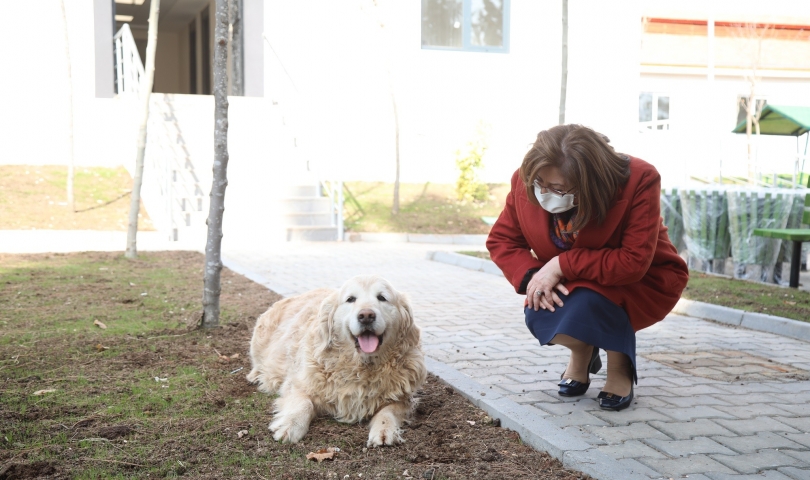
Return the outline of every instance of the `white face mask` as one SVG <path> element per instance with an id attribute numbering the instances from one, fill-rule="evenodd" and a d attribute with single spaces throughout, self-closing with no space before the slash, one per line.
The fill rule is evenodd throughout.
<path id="1" fill-rule="evenodd" d="M 541 193 L 541 189 L 535 184 L 534 189 L 535 195 L 541 207 L 550 213 L 561 213 L 573 209 L 575 194 L 566 194 L 561 197 L 560 196 L 550 192 L 546 193 Z"/>

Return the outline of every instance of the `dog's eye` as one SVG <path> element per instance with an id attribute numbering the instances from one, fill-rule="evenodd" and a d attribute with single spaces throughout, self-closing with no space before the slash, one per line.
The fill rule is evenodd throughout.
<path id="1" fill-rule="evenodd" d="M 388 300 L 381 294 L 377 296 L 377 300 L 382 302 L 386 302 Z"/>
<path id="2" fill-rule="evenodd" d="M 354 303 L 356 301 L 356 297 L 352 296 L 351 296 L 346 299 L 346 302 L 350 303 Z"/>

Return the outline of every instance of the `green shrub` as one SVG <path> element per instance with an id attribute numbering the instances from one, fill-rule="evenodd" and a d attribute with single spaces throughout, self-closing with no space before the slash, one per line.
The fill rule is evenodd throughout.
<path id="1" fill-rule="evenodd" d="M 483 167 L 483 158 L 487 149 L 487 136 L 486 127 L 479 123 L 473 139 L 466 145 L 465 150 L 456 150 L 456 165 L 459 171 L 459 176 L 456 182 L 456 190 L 457 198 L 461 201 L 469 201 L 482 202 L 487 200 L 489 194 L 489 190 L 486 184 L 481 181 L 479 177 L 479 172 Z"/>

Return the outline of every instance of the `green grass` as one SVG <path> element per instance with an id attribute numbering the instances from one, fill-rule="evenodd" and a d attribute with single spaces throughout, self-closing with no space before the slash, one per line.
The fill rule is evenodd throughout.
<path id="1" fill-rule="evenodd" d="M 132 262 L 121 256 L 110 259 L 103 258 L 91 259 L 85 258 L 75 262 L 64 256 L 55 255 L 51 258 L 20 262 L 12 266 L 0 265 L 0 284 L 5 285 L 0 297 L 6 308 L 1 321 L 4 331 L 0 344 L 23 343 L 49 336 L 98 331 L 103 337 L 127 334 L 142 334 L 153 330 L 185 325 L 180 321 L 186 310 L 197 306 L 185 301 L 170 301 L 170 292 L 177 289 L 181 281 L 171 265 L 159 265 L 157 257 L 142 254 L 137 261 L 143 269 L 136 271 L 131 270 Z M 89 301 L 101 291 L 111 293 L 110 300 L 121 304 L 122 308 L 110 313 L 108 305 Z M 106 324 L 107 330 L 102 330 L 94 325 L 94 319 Z M 37 288 L 31 288 L 33 281 Z"/>
<path id="2" fill-rule="evenodd" d="M 243 370 L 236 375 L 229 374 L 236 366 L 246 367 L 244 338 L 222 338 L 223 331 L 186 331 L 186 318 L 200 307 L 202 257 L 199 253 L 142 253 L 137 260 L 127 260 L 118 254 L 88 254 L 0 256 L 0 329 L 0 371 L 5 385 L 0 400 L 0 463 L 48 461 L 73 474 L 72 478 L 133 478 L 132 469 L 137 469 L 137 478 L 175 476 L 184 470 L 179 462 L 200 465 L 207 461 L 219 462 L 221 476 L 235 476 L 241 468 L 260 465 L 261 459 L 248 460 L 239 448 L 219 448 L 223 444 L 232 444 L 237 430 L 227 430 L 232 418 L 265 418 L 274 399 L 246 385 Z M 101 428 L 123 425 L 132 430 L 125 436 L 108 440 L 99 438 Z M 245 320 L 237 305 L 224 307 L 220 323 Z M 241 292 L 257 296 L 265 309 L 274 294 L 258 286 Z M 223 272 L 224 305 L 233 304 L 229 283 L 238 279 L 231 272 Z M 225 363 L 218 359 L 215 348 L 225 354 L 242 353 L 241 358 Z M 188 431 L 200 435 L 193 449 L 187 449 Z M 107 324 L 107 330 L 93 325 L 93 319 Z M 36 397 L 33 392 L 46 389 L 56 390 Z"/>
<path id="3" fill-rule="evenodd" d="M 751 312 L 763 313 L 803 321 L 810 321 L 810 292 L 761 283 L 732 279 L 691 271 L 688 285 L 682 296 L 688 299 L 729 307 Z"/>
<path id="4" fill-rule="evenodd" d="M 491 258 L 489 252 L 485 251 L 460 251 L 456 252 L 458 253 L 483 259 L 487 260 L 491 260 Z"/>
<path id="5" fill-rule="evenodd" d="M 489 184 L 490 197 L 487 201 L 480 203 L 471 203 L 459 202 L 456 198 L 453 185 L 428 183 L 422 184 L 404 183 L 400 185 L 400 213 L 396 215 L 392 214 L 393 196 L 393 184 L 378 182 L 347 182 L 347 187 L 361 205 L 364 214 L 358 217 L 354 208 L 347 204 L 348 220 L 346 226 L 348 231 L 365 232 L 394 232 L 452 234 L 480 234 L 489 232 L 489 227 L 481 220 L 481 216 L 498 216 L 503 208 L 505 198 L 509 190 L 509 184 Z"/>

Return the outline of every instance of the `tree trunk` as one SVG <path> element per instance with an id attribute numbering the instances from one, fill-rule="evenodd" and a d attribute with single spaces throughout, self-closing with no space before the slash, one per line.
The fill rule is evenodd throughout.
<path id="1" fill-rule="evenodd" d="M 204 280 L 203 313 L 200 323 L 201 328 L 210 328 L 218 326 L 220 310 L 220 275 L 222 267 L 221 255 L 222 225 L 224 209 L 224 198 L 227 185 L 227 166 L 229 157 L 227 147 L 228 122 L 227 73 L 228 34 L 229 19 L 228 12 L 228 0 L 216 0 L 215 37 L 215 44 L 213 68 L 214 74 L 215 118 L 215 151 L 208 223 Z"/>
<path id="2" fill-rule="evenodd" d="M 243 62 L 242 15 L 241 10 L 242 4 L 242 0 L 230 0 L 231 4 L 230 14 L 231 36 L 231 49 L 232 61 L 231 66 L 232 70 L 231 81 L 231 95 L 240 96 L 244 95 L 244 78 Z"/>
<path id="3" fill-rule="evenodd" d="M 399 198 L 400 182 L 400 157 L 399 126 L 397 106 L 396 98 L 393 91 L 393 87 L 392 86 L 391 94 L 395 131 L 395 144 L 396 166 L 393 200 L 392 212 L 395 216 L 399 214 L 400 206 Z"/>
<path id="4" fill-rule="evenodd" d="M 65 0 L 60 1 L 63 19 L 65 42 L 66 62 L 67 70 L 68 92 L 68 161 L 67 184 L 67 206 L 71 212 L 75 212 L 74 188 L 74 169 L 75 171 L 74 159 L 73 108 L 73 92 L 70 49 L 67 18 L 66 17 Z"/>
<path id="5" fill-rule="evenodd" d="M 565 124 L 566 103 L 567 91 L 567 77 L 568 73 L 567 69 L 568 57 L 568 0 L 562 0 L 562 49 L 561 82 L 559 116 L 559 124 L 561 125 Z"/>
<path id="6" fill-rule="evenodd" d="M 146 63 L 144 67 L 145 78 L 141 82 L 139 86 L 139 98 L 141 105 L 137 143 L 137 148 L 135 174 L 130 206 L 127 239 L 126 258 L 137 258 L 137 248 L 136 241 L 140 200 L 147 135 L 147 125 L 149 113 L 149 103 L 154 80 L 155 58 L 158 30 L 158 21 L 160 0 L 151 0 L 148 24 L 148 35 L 146 53 Z"/>
<path id="7" fill-rule="evenodd" d="M 753 84 L 750 93 L 750 94 L 746 102 L 746 129 L 747 149 L 748 171 L 748 181 L 752 186 L 755 182 L 754 153 L 752 134 L 752 129 L 754 113 L 756 106 L 756 102 Z"/>

